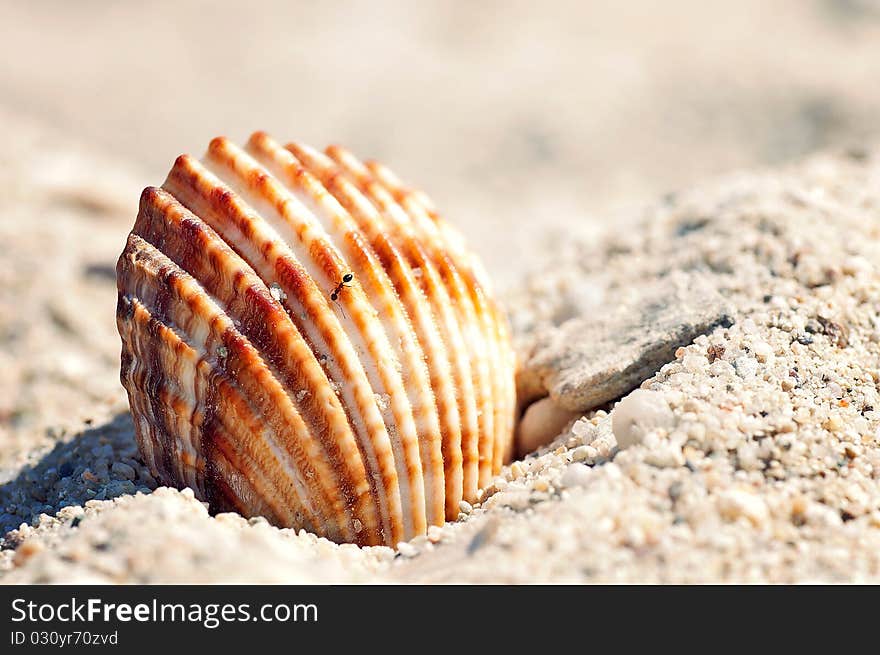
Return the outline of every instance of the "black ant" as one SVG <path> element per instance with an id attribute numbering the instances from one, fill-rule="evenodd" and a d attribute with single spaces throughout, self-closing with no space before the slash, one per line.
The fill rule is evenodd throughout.
<path id="1" fill-rule="evenodd" d="M 353 273 L 349 272 L 343 275 L 342 279 L 331 293 L 330 295 L 330 299 L 335 302 L 339 297 L 339 295 L 342 289 L 353 281 Z"/>
<path id="2" fill-rule="evenodd" d="M 331 293 L 330 296 L 331 301 L 336 302 L 342 289 L 353 281 L 353 273 L 349 272 L 344 274 L 341 281 L 337 285 Z M 344 310 L 340 304 L 340 309 L 344 317 L 346 316 Z"/>

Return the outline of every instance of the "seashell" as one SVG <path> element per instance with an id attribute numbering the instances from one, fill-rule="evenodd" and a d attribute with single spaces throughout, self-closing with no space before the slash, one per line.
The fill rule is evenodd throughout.
<path id="1" fill-rule="evenodd" d="M 404 186 L 388 169 L 376 163 L 363 163 L 339 146 L 321 152 L 297 143 L 283 146 L 258 131 L 242 150 L 225 138 L 213 139 L 203 160 L 179 156 L 161 188 L 148 187 L 142 194 L 137 219 L 117 266 L 118 294 L 117 322 L 122 341 L 121 380 L 128 393 L 141 454 L 163 484 L 190 487 L 216 511 L 235 510 L 246 516 L 262 515 L 278 526 L 304 528 L 338 542 L 395 545 L 457 516 L 460 500 L 473 502 L 511 454 L 514 413 L 514 357 L 506 322 L 493 298 L 488 277 L 455 230 L 442 220 L 426 196 Z"/>

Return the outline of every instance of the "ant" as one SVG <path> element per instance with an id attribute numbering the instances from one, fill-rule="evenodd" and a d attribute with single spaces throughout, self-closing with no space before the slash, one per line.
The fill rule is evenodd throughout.
<path id="1" fill-rule="evenodd" d="M 331 293 L 330 296 L 331 301 L 336 302 L 342 289 L 353 281 L 353 273 L 349 272 L 344 274 L 341 281 L 337 285 Z M 340 304 L 340 309 L 342 312 L 344 318 L 346 313 Z"/>
<path id="2" fill-rule="evenodd" d="M 343 275 L 342 279 L 331 293 L 330 295 L 330 299 L 335 302 L 339 297 L 339 295 L 342 289 L 353 281 L 353 273 L 349 272 Z"/>

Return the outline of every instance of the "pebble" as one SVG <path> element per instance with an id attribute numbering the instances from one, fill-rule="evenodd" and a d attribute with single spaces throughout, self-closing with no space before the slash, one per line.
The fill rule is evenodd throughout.
<path id="1" fill-rule="evenodd" d="M 516 461 L 511 464 L 509 468 L 511 479 L 516 480 L 524 475 L 524 470 L 523 465 L 518 461 Z"/>
<path id="2" fill-rule="evenodd" d="M 117 461 L 113 463 L 111 470 L 114 474 L 128 480 L 132 480 L 137 476 L 134 468 L 122 462 Z"/>
<path id="3" fill-rule="evenodd" d="M 823 427 L 830 431 L 835 432 L 842 430 L 844 426 L 844 424 L 839 415 L 835 413 L 830 415 L 823 424 Z"/>
<path id="4" fill-rule="evenodd" d="M 549 397 L 545 397 L 531 404 L 526 410 L 516 430 L 516 452 L 520 458 L 551 442 L 555 437 L 559 435 L 566 425 L 581 414 L 564 408 Z"/>
<path id="5" fill-rule="evenodd" d="M 573 435 L 582 439 L 591 434 L 592 425 L 591 421 L 585 418 L 579 418 L 572 426 L 571 430 Z"/>
<path id="6" fill-rule="evenodd" d="M 693 354 L 683 357 L 682 365 L 685 370 L 691 373 L 702 373 L 709 365 L 709 361 L 705 356 Z"/>
<path id="7" fill-rule="evenodd" d="M 416 556 L 419 552 L 417 548 L 412 544 L 408 542 L 401 542 L 397 544 L 397 550 L 402 557 L 407 558 L 411 558 Z"/>
<path id="8" fill-rule="evenodd" d="M 684 466 L 685 462 L 685 458 L 681 448 L 671 443 L 663 443 L 653 448 L 649 449 L 645 456 L 645 462 L 651 465 L 661 468 L 674 468 Z"/>
<path id="9" fill-rule="evenodd" d="M 612 429 L 619 448 L 623 450 L 641 442 L 644 436 L 648 431 L 658 428 L 667 428 L 674 424 L 674 416 L 667 402 L 660 393 L 637 388 L 616 405 L 612 414 Z"/>
<path id="10" fill-rule="evenodd" d="M 769 344 L 764 341 L 755 341 L 752 345 L 752 351 L 759 362 L 766 363 L 771 362 L 774 358 L 773 348 Z"/>
<path id="11" fill-rule="evenodd" d="M 575 448 L 571 451 L 572 461 L 579 462 L 596 458 L 599 454 L 597 449 L 591 446 L 580 446 Z"/>
<path id="12" fill-rule="evenodd" d="M 550 487 L 549 483 L 546 479 L 542 478 L 537 478 L 532 484 L 532 489 L 539 492 L 544 492 L 549 491 Z"/>
<path id="13" fill-rule="evenodd" d="M 752 357 L 747 356 L 743 356 L 736 359 L 734 363 L 734 367 L 738 375 L 743 378 L 747 378 L 754 377 L 758 371 L 759 365 L 758 360 Z"/>
<path id="14" fill-rule="evenodd" d="M 718 497 L 718 509 L 722 516 L 729 520 L 734 521 L 740 518 L 745 518 L 754 526 L 759 527 L 768 521 L 769 515 L 768 509 L 764 501 L 759 495 L 743 490 L 732 489 L 720 493 Z"/>
<path id="15" fill-rule="evenodd" d="M 427 528 L 427 536 L 430 541 L 435 543 L 440 541 L 443 536 L 443 530 L 440 526 L 432 525 Z"/>
<path id="16" fill-rule="evenodd" d="M 44 545 L 37 539 L 32 538 L 21 543 L 16 550 L 13 560 L 14 566 L 21 566 L 27 562 L 30 558 L 44 550 Z"/>
<path id="17" fill-rule="evenodd" d="M 580 487 L 587 486 L 591 479 L 591 468 L 579 463 L 574 463 L 567 466 L 560 480 L 562 487 Z"/>

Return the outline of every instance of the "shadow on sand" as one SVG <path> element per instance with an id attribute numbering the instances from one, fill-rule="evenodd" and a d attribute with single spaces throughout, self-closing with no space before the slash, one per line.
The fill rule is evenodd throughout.
<path id="1" fill-rule="evenodd" d="M 21 523 L 33 524 L 43 513 L 53 515 L 64 507 L 82 505 L 89 500 L 105 500 L 139 491 L 148 492 L 155 488 L 156 483 L 139 457 L 130 413 L 125 412 L 117 415 L 102 425 L 88 428 L 57 444 L 35 463 L 23 467 L 12 479 L 0 486 L 0 536 L 19 527 Z"/>

